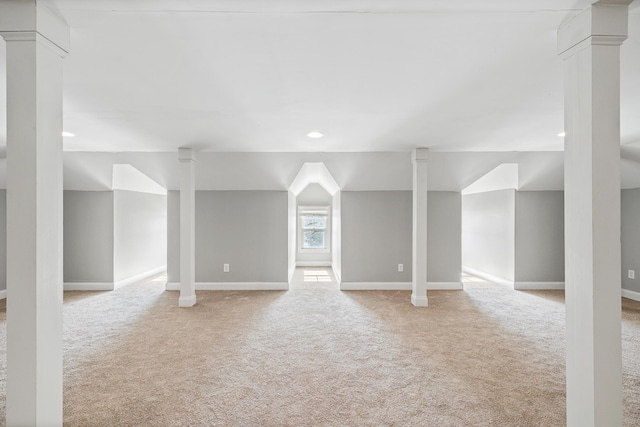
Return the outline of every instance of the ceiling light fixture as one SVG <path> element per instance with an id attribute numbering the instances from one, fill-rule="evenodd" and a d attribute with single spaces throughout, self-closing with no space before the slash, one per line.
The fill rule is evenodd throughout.
<path id="1" fill-rule="evenodd" d="M 562 132 L 557 135 L 559 137 L 564 137 L 566 136 L 566 132 Z"/>
<path id="2" fill-rule="evenodd" d="M 75 134 L 69 132 L 63 131 L 62 134 L 63 137 L 75 137 Z"/>
<path id="3" fill-rule="evenodd" d="M 321 138 L 325 135 L 318 131 L 312 131 L 308 133 L 307 132 L 307 136 L 311 138 Z"/>

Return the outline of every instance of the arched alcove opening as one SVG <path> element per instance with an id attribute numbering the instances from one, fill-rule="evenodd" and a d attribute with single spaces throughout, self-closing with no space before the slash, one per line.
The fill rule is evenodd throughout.
<path id="1" fill-rule="evenodd" d="M 289 284 L 292 279 L 297 265 L 307 265 L 330 266 L 339 284 L 341 275 L 341 233 L 340 210 L 340 188 L 331 174 L 323 163 L 305 163 L 296 176 L 289 188 L 288 211 L 288 248 Z"/>

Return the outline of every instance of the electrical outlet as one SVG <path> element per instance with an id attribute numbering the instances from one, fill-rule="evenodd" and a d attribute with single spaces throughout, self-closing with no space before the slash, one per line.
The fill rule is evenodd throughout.
<path id="1" fill-rule="evenodd" d="M 229 264 L 223 264 L 223 272 L 228 273 L 230 271 Z"/>
<path id="2" fill-rule="evenodd" d="M 631 279 L 635 279 L 635 270 L 628 270 L 628 278 Z"/>
<path id="3" fill-rule="evenodd" d="M 398 264 L 398 272 L 402 272 L 404 271 L 403 264 Z"/>

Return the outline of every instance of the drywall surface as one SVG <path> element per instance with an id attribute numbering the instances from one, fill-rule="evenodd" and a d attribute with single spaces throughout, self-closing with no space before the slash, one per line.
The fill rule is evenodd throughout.
<path id="1" fill-rule="evenodd" d="M 427 274 L 428 282 L 460 282 L 461 278 L 462 236 L 461 220 L 462 212 L 462 195 L 458 192 L 450 192 L 428 191 L 427 196 L 427 214 L 428 218 L 427 233 Z"/>
<path id="2" fill-rule="evenodd" d="M 463 267 L 468 267 L 513 282 L 514 278 L 515 254 L 515 190 L 508 189 L 462 196 L 462 208 Z"/>
<path id="3" fill-rule="evenodd" d="M 621 221 L 622 263 L 622 288 L 640 293 L 640 188 L 635 189 L 626 189 L 621 191 Z M 628 270 L 635 270 L 635 279 L 628 279 Z"/>
<path id="4" fill-rule="evenodd" d="M 163 195 L 121 190 L 114 190 L 114 261 L 113 265 L 114 281 L 119 281 L 166 265 L 167 259 L 167 196 Z"/>
<path id="5" fill-rule="evenodd" d="M 205 152 L 198 152 L 198 165 L 196 175 L 196 190 L 224 191 L 241 190 L 283 191 L 288 189 L 304 164 L 310 162 L 323 162 L 342 191 L 410 191 L 412 187 L 411 151 L 401 152 L 292 152 L 288 153 L 252 152 Z M 534 191 L 549 190 L 561 190 L 563 186 L 563 155 L 562 151 L 544 152 L 446 152 L 431 151 L 429 155 L 428 180 L 428 191 L 460 191 L 502 163 L 518 163 L 520 190 Z M 64 151 L 64 188 L 71 190 L 111 190 L 114 164 L 129 164 L 166 189 L 179 191 L 179 169 L 176 165 L 177 152 L 135 152 L 105 153 Z M 636 163 L 622 163 L 622 181 L 626 187 L 639 180 Z M 2 173 L 4 160 L 0 158 L 0 187 L 5 182 Z M 626 175 L 634 175 L 633 180 L 625 179 Z"/>
<path id="6" fill-rule="evenodd" d="M 331 259 L 333 272 L 339 284 L 341 282 L 342 272 L 341 264 L 342 256 L 342 235 L 341 228 L 342 230 L 341 207 L 341 191 L 337 191 L 333 196 L 332 199 L 332 257 Z"/>
<path id="7" fill-rule="evenodd" d="M 342 245 L 341 276 L 342 282 L 411 282 L 412 236 L 412 193 L 408 191 L 364 191 L 360 192 L 342 191 L 341 196 L 341 233 Z M 403 264 L 404 272 L 398 272 L 398 264 Z"/>
<path id="8" fill-rule="evenodd" d="M 180 282 L 180 191 L 168 191 L 167 194 L 167 282 Z"/>
<path id="9" fill-rule="evenodd" d="M 6 261 L 7 255 L 6 244 L 7 240 L 6 231 L 6 190 L 2 189 L 0 192 L 0 290 L 6 290 Z"/>
<path id="10" fill-rule="evenodd" d="M 320 184 L 314 183 L 310 183 L 297 197 L 297 205 L 328 205 L 332 202 L 332 197 Z"/>
<path id="11" fill-rule="evenodd" d="M 520 191 L 515 193 L 515 282 L 564 282 L 564 191 Z"/>
<path id="12" fill-rule="evenodd" d="M 63 268 L 64 282 L 91 282 L 112 283 L 114 279 L 113 269 L 114 263 L 114 193 L 109 191 L 72 191 L 64 190 L 64 231 Z"/>
<path id="13" fill-rule="evenodd" d="M 288 191 L 197 191 L 195 220 L 196 282 L 288 282 L 288 277 Z M 223 272 L 223 264 L 229 264 L 229 273 Z"/>

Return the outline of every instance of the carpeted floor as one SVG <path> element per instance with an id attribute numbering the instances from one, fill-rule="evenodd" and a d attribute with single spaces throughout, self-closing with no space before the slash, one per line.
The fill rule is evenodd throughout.
<path id="1" fill-rule="evenodd" d="M 64 425 L 69 426 L 552 426 L 565 426 L 564 365 L 564 308 L 562 291 L 519 292 L 488 284 L 471 284 L 463 291 L 429 291 L 429 308 L 413 308 L 407 291 L 364 291 L 340 292 L 327 269 L 308 269 L 307 274 L 300 270 L 290 291 L 198 292 L 198 304 L 191 309 L 177 308 L 177 292 L 164 292 L 164 277 L 109 292 L 66 292 L 64 310 Z M 638 425 L 640 406 L 640 303 L 623 299 L 624 425 Z M 4 420 L 5 331 L 5 307 L 0 308 L 0 420 Z"/>

